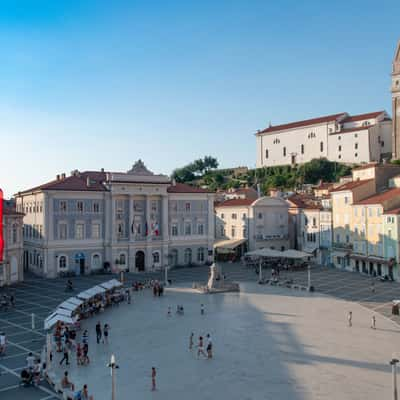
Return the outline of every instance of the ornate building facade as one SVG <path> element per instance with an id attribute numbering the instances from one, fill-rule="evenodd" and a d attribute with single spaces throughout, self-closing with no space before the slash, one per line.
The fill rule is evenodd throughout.
<path id="1" fill-rule="evenodd" d="M 60 175 L 52 182 L 16 194 L 17 210 L 25 213 L 24 222 L 24 264 L 31 270 L 43 276 L 54 277 L 63 272 L 73 272 L 77 274 L 87 274 L 102 268 L 106 265 L 115 270 L 144 271 L 159 269 L 168 266 L 203 264 L 212 260 L 213 254 L 214 232 L 213 193 L 187 185 L 171 182 L 167 176 L 153 174 L 140 160 L 127 172 L 88 171 L 84 172 L 73 171 L 70 176 Z"/>

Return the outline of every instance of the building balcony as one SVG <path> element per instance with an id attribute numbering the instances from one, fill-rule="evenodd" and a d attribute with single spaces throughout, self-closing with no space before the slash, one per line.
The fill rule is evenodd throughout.
<path id="1" fill-rule="evenodd" d="M 332 246 L 333 248 L 347 250 L 353 250 L 353 245 L 352 243 L 334 242 L 333 241 Z"/>

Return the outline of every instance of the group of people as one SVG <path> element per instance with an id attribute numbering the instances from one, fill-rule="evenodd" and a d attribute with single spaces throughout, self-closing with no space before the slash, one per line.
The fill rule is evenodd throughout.
<path id="1" fill-rule="evenodd" d="M 68 371 L 65 371 L 63 377 L 61 381 L 61 388 L 65 391 L 70 391 L 73 400 L 93 400 L 93 396 L 89 394 L 87 384 L 83 385 L 82 389 L 75 392 L 75 386 L 72 381 L 71 382 L 68 375 Z"/>
<path id="2" fill-rule="evenodd" d="M 156 297 L 160 297 L 162 296 L 164 292 L 164 288 L 162 284 L 158 281 L 154 281 L 153 285 L 152 286 L 153 292 L 153 296 Z"/>
<path id="3" fill-rule="evenodd" d="M 0 309 L 2 309 L 5 311 L 7 311 L 9 307 L 14 308 L 15 306 L 15 295 L 12 293 L 8 294 L 10 295 L 4 294 L 2 295 L 0 299 Z"/>
<path id="4" fill-rule="evenodd" d="M 206 334 L 206 343 L 204 343 L 204 339 L 203 336 L 199 336 L 198 340 L 197 349 L 197 358 L 199 358 L 201 354 L 204 357 L 208 359 L 212 359 L 213 357 L 213 345 L 212 340 L 210 334 Z M 189 340 L 189 350 L 193 350 L 194 344 L 194 334 L 193 331 L 190 335 Z M 204 347 L 206 348 L 206 352 L 204 351 Z"/>
<path id="5" fill-rule="evenodd" d="M 26 367 L 22 369 L 21 374 L 21 380 L 24 385 L 30 385 L 32 384 L 38 386 L 42 378 L 42 372 L 46 367 L 45 363 L 42 365 L 40 358 L 35 357 L 31 351 L 26 358 Z"/>
<path id="6" fill-rule="evenodd" d="M 348 322 L 348 326 L 351 327 L 353 326 L 352 319 L 353 321 L 353 315 L 352 311 L 349 311 L 348 314 L 347 318 Z M 374 313 L 371 317 L 371 329 L 376 329 L 376 317 Z"/>
<path id="7" fill-rule="evenodd" d="M 104 344 L 108 344 L 109 331 L 110 329 L 109 325 L 106 322 L 103 327 L 103 329 L 100 321 L 98 321 L 95 328 L 96 332 L 96 340 L 98 345 L 102 340 L 103 345 Z"/>

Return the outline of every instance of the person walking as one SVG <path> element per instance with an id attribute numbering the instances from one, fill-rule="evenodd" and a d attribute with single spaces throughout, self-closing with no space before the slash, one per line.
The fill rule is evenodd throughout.
<path id="1" fill-rule="evenodd" d="M 156 371 L 155 367 L 152 367 L 151 375 L 152 385 L 152 389 L 150 390 L 155 391 L 156 391 Z"/>
<path id="2" fill-rule="evenodd" d="M 210 334 L 207 334 L 207 345 L 206 349 L 207 353 L 207 358 L 210 359 L 213 357 L 212 352 L 212 342 Z"/>
<path id="3" fill-rule="evenodd" d="M 100 321 L 98 321 L 95 328 L 96 332 L 96 338 L 97 344 L 99 344 L 101 340 L 102 336 L 102 332 L 101 325 Z"/>
<path id="4" fill-rule="evenodd" d="M 206 359 L 207 357 L 207 356 L 205 352 L 204 353 L 203 342 L 203 338 L 201 335 L 199 338 L 199 342 L 197 347 L 198 347 L 197 357 L 198 359 L 201 353 Z"/>
<path id="5" fill-rule="evenodd" d="M 371 322 L 371 329 L 376 329 L 376 316 L 374 315 L 372 315 Z"/>
<path id="6" fill-rule="evenodd" d="M 204 315 L 205 313 L 205 311 L 204 304 L 201 304 L 200 309 L 201 315 Z"/>
<path id="7" fill-rule="evenodd" d="M 348 316 L 348 326 L 351 327 L 352 327 L 352 311 L 349 311 Z"/>
<path id="8" fill-rule="evenodd" d="M 168 307 L 167 316 L 170 317 L 171 315 L 171 307 L 170 306 Z"/>
<path id="9" fill-rule="evenodd" d="M 194 335 L 193 331 L 190 335 L 189 342 L 189 350 L 192 350 L 193 348 L 193 343 L 194 345 L 193 341 Z"/>
<path id="10" fill-rule="evenodd" d="M 375 284 L 372 280 L 371 285 L 371 292 L 374 293 L 375 293 Z"/>
<path id="11" fill-rule="evenodd" d="M 108 324 L 106 324 L 108 323 L 104 324 L 103 333 L 103 344 L 108 344 L 109 330 L 110 328 Z"/>
<path id="12" fill-rule="evenodd" d="M 5 355 L 6 347 L 6 336 L 4 332 L 1 332 L 0 335 L 0 356 L 3 355 Z"/>
<path id="13" fill-rule="evenodd" d="M 62 365 L 64 361 L 66 361 L 66 365 L 69 365 L 69 353 L 68 342 L 66 342 L 63 349 L 63 357 L 60 362 L 59 365 Z"/>
<path id="14" fill-rule="evenodd" d="M 27 369 L 31 372 L 32 372 L 34 367 L 35 357 L 34 357 L 32 352 L 30 352 L 27 357 L 26 360 Z"/>
<path id="15" fill-rule="evenodd" d="M 89 330 L 85 329 L 82 335 L 82 343 L 84 344 L 88 344 L 89 337 L 88 332 L 88 331 Z"/>

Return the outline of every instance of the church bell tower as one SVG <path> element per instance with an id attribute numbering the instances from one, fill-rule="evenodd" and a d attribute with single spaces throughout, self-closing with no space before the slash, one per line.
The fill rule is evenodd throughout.
<path id="1" fill-rule="evenodd" d="M 391 88 L 392 96 L 392 116 L 393 122 L 392 135 L 392 139 L 393 159 L 400 159 L 400 40 L 397 45 L 392 68 L 392 84 Z"/>

